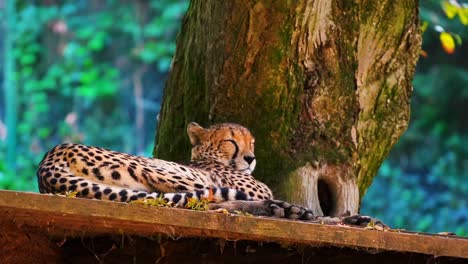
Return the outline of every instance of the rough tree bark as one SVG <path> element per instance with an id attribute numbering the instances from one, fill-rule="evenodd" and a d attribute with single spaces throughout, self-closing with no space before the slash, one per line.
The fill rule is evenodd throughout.
<path id="1" fill-rule="evenodd" d="M 167 81 L 157 134 L 154 155 L 160 158 L 185 162 L 189 160 L 190 146 L 185 130 L 187 122 L 194 121 L 206 126 L 221 122 L 236 122 L 249 128 L 256 138 L 257 168 L 254 175 L 268 184 L 279 198 L 307 206 L 318 215 L 338 215 L 358 212 L 360 200 L 389 150 L 406 128 L 409 118 L 409 105 L 412 88 L 411 82 L 421 43 L 419 29 L 417 2 L 412 0 L 354 1 L 323 0 L 307 1 L 216 1 L 194 0 L 184 18 L 171 73 Z"/>

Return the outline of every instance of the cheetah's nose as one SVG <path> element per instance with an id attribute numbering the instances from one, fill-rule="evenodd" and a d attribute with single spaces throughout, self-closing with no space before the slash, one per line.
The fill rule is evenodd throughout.
<path id="1" fill-rule="evenodd" d="M 255 159 L 255 156 L 244 156 L 244 160 L 250 165 Z"/>

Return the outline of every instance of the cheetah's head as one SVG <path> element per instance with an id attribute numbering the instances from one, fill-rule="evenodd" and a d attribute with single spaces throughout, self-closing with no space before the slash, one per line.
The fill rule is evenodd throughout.
<path id="1" fill-rule="evenodd" d="M 255 140 L 248 129 L 240 125 L 229 123 L 218 124 L 206 129 L 194 122 L 191 122 L 186 129 L 192 146 L 192 161 L 206 160 L 219 162 L 236 170 L 249 174 L 254 170 L 256 163 L 254 152 L 254 142 Z"/>

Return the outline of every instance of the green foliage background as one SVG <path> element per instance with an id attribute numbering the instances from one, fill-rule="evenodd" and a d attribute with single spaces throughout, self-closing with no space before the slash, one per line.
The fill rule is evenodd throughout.
<path id="1" fill-rule="evenodd" d="M 17 154 L 15 171 L 6 171 L 5 158 L 6 141 L 0 141 L 0 188 L 36 191 L 35 168 L 46 151 L 55 145 L 67 141 L 84 143 L 137 154 L 150 154 L 162 95 L 163 86 L 175 49 L 175 38 L 180 26 L 180 21 L 188 6 L 188 2 L 184 0 L 132 1 L 96 1 L 50 1 L 46 4 L 40 4 L 36 1 L 16 1 L 16 21 L 12 22 L 14 35 L 14 47 L 12 51 L 16 63 L 17 105 Z M 4 102 L 9 99 L 4 97 L 8 84 L 4 83 L 0 97 L 0 118 L 5 114 Z M 6 17 L 5 10 L 1 10 L 2 23 Z M 6 33 L 6 24 L 3 28 L 0 36 Z"/>
<path id="2" fill-rule="evenodd" d="M 16 1 L 16 20 L 14 24 L 14 47 L 12 51 L 16 65 L 15 78 L 17 86 L 17 144 L 16 168 L 8 169 L 6 164 L 5 107 L 5 95 L 9 85 L 0 77 L 2 85 L 0 96 L 0 189 L 36 191 L 35 169 L 45 152 L 55 145 L 66 141 L 79 142 L 136 154 L 150 156 L 164 82 L 175 50 L 175 39 L 182 17 L 188 6 L 188 0 L 123 1 L 111 0 L 90 0 L 86 1 L 50 1 L 46 4 L 40 4 L 36 1 Z M 439 0 L 421 1 L 420 17 L 430 25 L 424 34 L 423 48 L 429 56 L 420 59 L 414 82 L 414 93 L 412 101 L 412 118 L 409 129 L 391 153 L 363 200 L 361 213 L 377 216 L 393 227 L 429 232 L 452 231 L 460 235 L 468 235 L 468 124 L 464 122 L 468 104 L 468 91 L 467 50 L 463 44 L 457 46 L 454 54 L 448 55 L 443 50 L 435 26 L 440 25 L 447 31 L 458 34 L 463 41 L 467 41 L 468 31 L 457 19 L 448 20 L 442 10 Z M 1 20 L 0 37 L 6 33 L 5 9 L 0 7 Z M 0 52 L 0 70 L 4 70 L 5 53 Z"/>

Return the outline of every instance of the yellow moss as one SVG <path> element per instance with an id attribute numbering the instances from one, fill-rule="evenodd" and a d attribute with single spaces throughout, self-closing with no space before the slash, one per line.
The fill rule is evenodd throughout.
<path id="1" fill-rule="evenodd" d="M 161 196 L 155 199 L 142 199 L 131 201 L 130 204 L 139 204 L 147 206 L 168 207 L 174 207 L 174 203 L 170 202 L 167 202 L 167 200 L 163 198 L 162 194 Z"/>
<path id="2" fill-rule="evenodd" d="M 209 210 L 208 204 L 212 201 L 209 200 L 211 199 L 203 198 L 200 200 L 199 200 L 195 198 L 188 198 L 187 205 L 186 203 L 185 207 L 192 210 L 206 211 Z"/>

